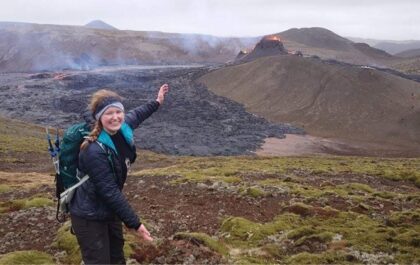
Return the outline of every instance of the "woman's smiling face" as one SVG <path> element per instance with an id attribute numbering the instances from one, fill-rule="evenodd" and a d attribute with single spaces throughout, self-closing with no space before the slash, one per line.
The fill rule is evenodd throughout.
<path id="1" fill-rule="evenodd" d="M 123 122 L 124 122 L 124 110 L 123 112 L 120 108 L 114 107 L 109 107 L 102 115 L 100 119 L 104 129 L 110 134 L 112 135 L 116 133 L 121 127 Z"/>

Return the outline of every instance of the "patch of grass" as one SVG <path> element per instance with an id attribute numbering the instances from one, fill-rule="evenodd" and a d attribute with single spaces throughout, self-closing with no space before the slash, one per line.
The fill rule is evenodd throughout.
<path id="1" fill-rule="evenodd" d="M 181 157 L 171 165 L 154 169 L 148 169 L 135 172 L 134 175 L 140 176 L 145 175 L 166 175 L 179 176 L 187 180 L 196 181 L 201 181 L 210 180 L 215 177 L 248 175 L 252 174 L 259 175 L 267 175 L 280 176 L 292 172 L 304 172 L 317 175 L 322 174 L 328 174 L 333 175 L 345 173 L 348 174 L 364 174 L 376 176 L 398 181 L 405 180 L 410 181 L 420 187 L 420 159 L 416 158 L 410 159 L 396 159 L 351 157 L 320 156 L 300 157 L 254 157 L 240 156 L 238 157 L 209 157 L 203 158 Z M 350 186 L 350 188 L 360 188 L 367 192 L 371 191 L 368 186 Z"/>
<path id="2" fill-rule="evenodd" d="M 55 263 L 52 256 L 44 252 L 29 250 L 31 251 L 19 251 L 11 252 L 6 254 L 0 258 L 0 265 L 7 265 L 14 264 L 18 265 L 37 264 L 55 264 Z"/>
<path id="3" fill-rule="evenodd" d="M 374 191 L 373 196 L 378 197 L 385 199 L 391 199 L 399 197 L 400 195 L 396 193 L 392 192 L 385 191 L 381 191 L 379 192 L 375 192 Z"/>
<path id="4" fill-rule="evenodd" d="M 137 241 L 136 236 L 131 233 L 125 233 L 124 236 L 125 243 L 123 248 L 124 254 L 125 257 L 128 258 L 133 254 L 134 254 L 134 251 L 133 247 L 135 246 Z"/>
<path id="5" fill-rule="evenodd" d="M 393 253 L 396 263 L 413 263 L 416 259 L 416 254 L 420 244 L 420 234 L 419 216 L 417 210 L 409 213 L 396 213 L 391 215 L 390 219 L 394 222 L 393 226 L 387 226 L 384 221 L 373 219 L 366 215 L 349 212 L 338 212 L 334 215 L 323 216 L 311 215 L 298 215 L 287 213 L 280 215 L 271 222 L 265 223 L 256 223 L 240 217 L 230 217 L 224 220 L 220 229 L 227 243 L 237 248 L 249 249 L 263 244 L 280 233 L 287 237 L 280 237 L 269 247 L 272 258 L 278 260 L 281 252 L 287 263 L 319 263 L 328 263 L 355 262 L 354 257 L 347 256 L 338 251 L 350 248 L 365 253 Z M 339 248 L 332 248 L 327 252 L 315 254 L 311 253 L 303 253 L 293 256 L 287 256 L 288 250 L 278 248 L 288 240 L 294 240 L 294 246 L 310 244 L 329 244 L 336 235 L 340 236 L 340 242 L 346 242 Z"/>
<path id="6" fill-rule="evenodd" d="M 306 252 L 302 252 L 302 253 L 297 254 L 290 257 L 286 260 L 286 264 L 348 264 L 352 263 L 349 260 L 349 255 L 343 252 L 325 252 L 317 254 L 310 253 Z"/>
<path id="7" fill-rule="evenodd" d="M 369 193 L 373 193 L 375 190 L 368 185 L 359 183 L 350 183 L 348 184 L 341 185 L 338 187 L 342 187 L 345 191 L 346 190 L 350 192 L 358 192 Z"/>
<path id="8" fill-rule="evenodd" d="M 223 243 L 212 238 L 208 235 L 204 233 L 176 233 L 174 237 L 174 239 L 181 239 L 194 241 L 198 243 L 198 244 L 202 244 L 210 248 L 211 250 L 215 251 L 224 256 L 228 256 L 228 250 L 224 244 Z"/>
<path id="9" fill-rule="evenodd" d="M 47 198 L 37 197 L 33 197 L 35 198 L 25 199 L 19 199 L 6 202 L 0 202 L 0 212 L 4 212 L 17 211 L 23 209 L 34 207 L 39 207 L 50 206 L 54 205 L 54 203 L 51 199 Z"/>
<path id="10" fill-rule="evenodd" d="M 417 248 L 420 248 L 420 231 L 413 231 L 411 230 L 397 235 L 395 239 L 398 243 L 403 244 L 401 245 L 409 246 Z"/>
<path id="11" fill-rule="evenodd" d="M 410 210 L 399 212 L 393 212 L 389 215 L 387 219 L 387 223 L 391 226 L 406 226 L 411 227 L 414 225 L 420 225 L 420 209 L 415 209 L 417 210 Z"/>
<path id="12" fill-rule="evenodd" d="M 59 262 L 66 264 L 80 264 L 82 260 L 79 246 L 76 237 L 70 232 L 71 226 L 70 220 L 69 222 L 64 223 L 62 227 L 58 230 L 57 235 L 53 243 L 52 242 L 52 247 L 65 251 L 67 255 Z"/>
<path id="13" fill-rule="evenodd" d="M 0 117 L 0 153 L 17 152 L 28 152 L 43 153 L 47 151 L 45 136 L 45 129 L 40 126 L 35 125 L 11 119 L 5 118 Z"/>
<path id="14" fill-rule="evenodd" d="M 50 206 L 54 205 L 54 203 L 51 199 L 47 198 L 36 197 L 38 198 L 33 198 L 25 202 L 24 208 L 39 207 Z"/>
<path id="15" fill-rule="evenodd" d="M 46 145 L 46 141 L 33 137 L 28 136 L 24 137 L 17 135 L 0 135 L 0 152 L 5 153 L 10 151 L 17 152 L 29 152 L 44 153 L 47 149 Z"/>
<path id="16" fill-rule="evenodd" d="M 3 193 L 8 192 L 12 190 L 14 190 L 9 186 L 4 184 L 0 184 L 0 193 Z"/>
<path id="17" fill-rule="evenodd" d="M 294 244 L 298 246 L 308 242 L 311 244 L 311 242 L 315 241 L 317 242 L 326 243 L 330 241 L 331 241 L 335 234 L 330 232 L 324 231 L 326 232 L 323 232 L 316 234 L 307 235 L 300 238 Z"/>
<path id="18" fill-rule="evenodd" d="M 284 214 L 275 219 L 273 222 L 262 224 L 253 222 L 241 217 L 229 217 L 223 221 L 221 227 L 221 231 L 224 235 L 226 241 L 233 244 L 253 246 L 256 245 L 263 239 L 270 235 L 273 235 L 281 231 L 287 230 L 299 223 L 299 216 L 294 214 Z"/>
<path id="19" fill-rule="evenodd" d="M 316 229 L 310 226 L 305 226 L 292 230 L 287 234 L 287 238 L 295 240 L 305 236 L 311 235 L 316 233 Z"/>
<path id="20" fill-rule="evenodd" d="M 257 187 L 253 186 L 254 187 L 250 187 L 243 189 L 242 194 L 245 195 L 255 198 L 263 197 L 267 194 L 264 191 Z"/>

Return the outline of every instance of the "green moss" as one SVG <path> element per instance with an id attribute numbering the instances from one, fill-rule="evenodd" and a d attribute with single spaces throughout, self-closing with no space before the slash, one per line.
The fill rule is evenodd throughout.
<path id="1" fill-rule="evenodd" d="M 379 197 L 385 199 L 392 199 L 400 196 L 399 195 L 399 194 L 392 192 L 384 191 L 380 191 L 382 192 L 377 192 L 373 193 L 373 196 Z"/>
<path id="2" fill-rule="evenodd" d="M 405 226 L 420 225 L 420 209 L 416 209 L 416 210 L 397 212 L 392 212 L 387 219 L 387 224 L 391 225 L 392 226 L 400 226 L 404 225 Z"/>
<path id="3" fill-rule="evenodd" d="M 26 204 L 26 200 L 20 199 L 15 200 L 6 202 L 1 202 L 0 205 L 0 210 L 2 213 L 6 212 L 17 211 L 24 208 L 25 204 Z"/>
<path id="4" fill-rule="evenodd" d="M 395 238 L 396 241 L 402 245 L 409 246 L 413 247 L 420 248 L 420 231 L 409 231 L 402 233 L 398 234 Z"/>
<path id="5" fill-rule="evenodd" d="M 125 242 L 123 250 L 124 252 L 124 256 L 127 258 L 125 259 L 129 258 L 133 253 L 134 255 L 134 248 L 136 245 L 137 240 L 135 236 L 136 235 L 134 235 L 130 233 L 125 233 L 124 236 Z"/>
<path id="6" fill-rule="evenodd" d="M 2 184 L 0 184 L 0 193 L 3 193 L 8 192 L 12 190 L 13 190 L 10 186 Z"/>
<path id="7" fill-rule="evenodd" d="M 304 226 L 296 229 L 292 230 L 287 234 L 287 238 L 295 240 L 300 238 L 304 236 L 312 235 L 312 234 L 316 233 L 316 230 L 312 227 L 308 226 Z"/>
<path id="8" fill-rule="evenodd" d="M 296 171 L 297 173 L 304 172 L 311 174 L 330 174 L 334 175 L 344 173 L 373 175 L 398 181 L 401 180 L 408 180 L 418 185 L 420 184 L 420 159 L 394 159 L 351 157 L 317 156 L 310 157 L 223 157 L 197 158 L 183 157 L 178 159 L 175 164 L 165 167 L 138 171 L 133 175 L 175 175 L 193 181 L 202 181 L 216 177 L 246 175 L 268 175 L 279 176 Z M 358 187 L 367 192 L 371 191 L 367 185 Z"/>
<path id="9" fill-rule="evenodd" d="M 262 247 L 261 249 L 267 253 L 269 255 L 278 261 L 283 259 L 286 255 L 287 257 L 287 252 L 285 248 L 284 249 L 281 245 L 270 243 L 272 244 L 267 244 L 263 246 Z"/>
<path id="10" fill-rule="evenodd" d="M 286 260 L 287 265 L 288 264 L 349 264 L 349 256 L 343 252 L 327 252 L 316 254 L 309 253 L 305 252 L 303 252 L 290 257 Z"/>
<path id="11" fill-rule="evenodd" d="M 50 199 L 46 198 L 34 197 L 35 198 L 27 199 L 19 199 L 11 201 L 0 203 L 0 212 L 4 212 L 17 211 L 23 209 L 34 207 L 41 207 L 54 205 L 54 202 Z"/>
<path id="12" fill-rule="evenodd" d="M 221 227 L 221 230 L 225 235 L 226 240 L 234 244 L 245 245 L 255 245 L 261 240 L 270 235 L 274 235 L 281 231 L 289 229 L 295 224 L 299 223 L 299 216 L 292 214 L 285 214 L 278 217 L 272 222 L 270 222 L 263 224 L 253 222 L 241 217 L 230 217 L 224 220 Z"/>
<path id="13" fill-rule="evenodd" d="M 263 186 L 267 186 L 284 187 L 285 185 L 283 180 L 282 179 L 274 178 L 269 178 L 262 180 L 258 181 L 259 184 Z"/>
<path id="14" fill-rule="evenodd" d="M 192 240 L 204 245 L 208 247 L 212 250 L 215 251 L 224 256 L 228 256 L 228 250 L 226 246 L 223 243 L 212 238 L 208 235 L 204 233 L 176 233 L 174 237 L 175 239 L 179 239 Z"/>
<path id="15" fill-rule="evenodd" d="M 64 260 L 61 260 L 61 263 L 68 264 L 80 264 L 82 259 L 81 260 L 81 255 L 79 246 L 76 237 L 70 232 L 71 226 L 71 225 L 70 221 L 68 221 L 58 230 L 57 235 L 54 242 L 53 242 L 52 246 L 66 252 L 67 254 L 68 255 L 64 257 Z"/>
<path id="16" fill-rule="evenodd" d="M 398 255 L 398 259 L 407 263 L 412 263 L 415 259 L 419 244 L 419 236 L 420 226 L 412 222 L 417 220 L 415 214 L 394 215 L 399 220 L 403 220 L 399 227 L 391 227 L 384 225 L 383 221 L 373 219 L 366 215 L 349 212 L 338 212 L 334 215 L 328 215 L 329 217 L 313 215 L 305 215 L 306 217 L 288 213 L 280 215 L 271 222 L 262 224 L 253 222 L 240 217 L 231 217 L 225 220 L 222 224 L 221 231 L 227 242 L 233 246 L 239 247 L 243 249 L 259 246 L 274 236 L 279 243 L 270 245 L 269 244 L 266 252 L 270 253 L 272 259 L 279 260 L 280 258 L 276 256 L 282 253 L 289 253 L 288 250 L 280 249 L 277 246 L 281 245 L 285 237 L 280 234 L 285 234 L 288 239 L 294 240 L 294 246 L 310 244 L 317 242 L 327 244 L 332 241 L 335 235 L 339 234 L 346 243 L 346 246 L 362 252 L 373 253 L 383 252 Z M 328 252 L 320 254 L 314 254 L 290 257 L 289 261 L 298 263 L 303 259 L 307 258 L 313 262 L 319 262 L 324 263 L 346 261 L 347 258 L 351 260 L 351 256 L 342 256 L 341 254 L 337 256 L 335 252 Z M 301 208 L 306 209 L 305 204 Z M 405 253 L 410 253 L 410 255 L 405 255 Z M 411 225 L 407 226 L 408 221 Z"/>
<path id="17" fill-rule="evenodd" d="M 394 259 L 396 264 L 420 264 L 420 255 L 417 254 L 419 249 L 417 246 L 416 248 L 412 247 L 410 248 L 405 248 L 404 250 L 400 251 L 395 254 L 395 259 Z"/>
<path id="18" fill-rule="evenodd" d="M 243 193 L 245 195 L 246 195 L 250 196 L 254 198 L 264 197 L 266 195 L 264 191 L 257 187 L 247 187 Z"/>
<path id="19" fill-rule="evenodd" d="M 40 153 L 45 152 L 46 148 L 45 133 L 45 129 L 40 126 L 38 126 L 23 122 L 11 119 L 3 118 L 0 117 L 0 153 L 19 152 L 23 153 L 31 152 Z"/>
<path id="20" fill-rule="evenodd" d="M 227 183 L 232 184 L 239 183 L 243 180 L 239 177 L 235 176 L 227 176 L 220 179 L 220 180 Z"/>
<path id="21" fill-rule="evenodd" d="M 350 192 L 358 192 L 373 193 L 375 190 L 368 185 L 360 183 L 348 183 L 350 184 L 339 185 L 342 187 L 346 190 Z"/>
<path id="22" fill-rule="evenodd" d="M 251 265 L 272 264 L 278 264 L 278 261 L 269 257 L 263 256 L 257 256 L 245 255 L 243 256 L 242 256 L 233 263 L 236 264 Z"/>
<path id="23" fill-rule="evenodd" d="M 55 263 L 52 256 L 46 253 L 38 251 L 34 251 L 30 250 L 32 251 L 19 251 L 11 252 L 6 254 L 0 258 L 0 265 L 20 264 L 24 265 L 29 264 L 55 264 Z"/>
<path id="24" fill-rule="evenodd" d="M 51 199 L 47 198 L 38 197 L 34 198 L 33 198 L 25 202 L 24 208 L 39 207 L 50 206 L 54 205 L 54 203 Z"/>
<path id="25" fill-rule="evenodd" d="M 260 240 L 265 236 L 262 232 L 262 225 L 248 220 L 244 218 L 240 217 L 229 217 L 223 221 L 221 228 L 222 232 L 228 233 L 227 237 L 230 241 L 235 240 L 239 241 Z"/>
<path id="26" fill-rule="evenodd" d="M 304 236 L 298 239 L 294 244 L 298 246 L 307 243 L 308 241 L 311 245 L 314 241 L 322 243 L 326 243 L 330 241 L 331 241 L 335 234 L 330 232 L 321 232 L 321 233 Z"/>
<path id="27" fill-rule="evenodd" d="M 36 152 L 40 153 L 43 148 L 46 149 L 45 144 L 45 140 L 40 139 L 33 137 L 24 137 L 13 135 L 0 135 L 0 152 L 5 153 L 12 151 L 17 152 L 32 152 L 36 151 Z"/>

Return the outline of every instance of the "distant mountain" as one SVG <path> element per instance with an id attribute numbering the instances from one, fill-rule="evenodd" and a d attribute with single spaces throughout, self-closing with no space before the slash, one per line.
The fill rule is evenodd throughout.
<path id="1" fill-rule="evenodd" d="M 184 34 L 144 31 L 109 30 L 110 26 L 103 22 L 88 23 L 96 27 L 46 25 L 26 23 L 0 22 L 0 72 L 56 70 L 63 69 L 88 69 L 103 65 L 173 64 L 208 63 L 223 63 L 234 60 L 239 51 L 245 49 L 249 51 L 260 41 L 261 37 L 241 38 L 218 37 L 196 34 Z M 281 39 L 281 47 L 286 51 L 307 56 L 317 56 L 323 59 L 330 59 L 360 65 L 371 65 L 383 67 L 389 67 L 393 65 L 401 65 L 403 58 L 396 58 L 386 53 L 367 45 L 354 43 L 326 29 L 320 28 L 292 29 L 271 35 Z"/>
<path id="2" fill-rule="evenodd" d="M 381 42 L 385 42 L 385 40 L 373 39 L 368 38 L 352 37 L 344 37 L 356 43 L 365 43 L 372 47 L 373 47 L 377 44 Z"/>
<path id="3" fill-rule="evenodd" d="M 118 29 L 100 20 L 94 20 L 85 25 L 85 27 L 99 29 L 114 30 L 118 30 Z"/>
<path id="4" fill-rule="evenodd" d="M 227 38 L 193 34 L 181 34 L 157 32 L 94 29 L 82 26 L 70 26 L 48 25 L 25 23 L 0 22 L 0 72 L 24 72 L 67 69 L 89 69 L 103 65 L 181 64 L 202 63 L 223 63 L 229 60 L 233 60 L 242 47 L 247 47 L 256 42 L 256 38 Z"/>
<path id="5" fill-rule="evenodd" d="M 199 80 L 215 93 L 229 98 L 244 104 L 247 110 L 271 121 L 281 123 L 288 122 L 294 125 L 303 127 L 309 134 L 322 137 L 337 138 L 353 144 L 361 149 L 369 150 L 370 154 L 377 152 L 391 152 L 398 151 L 420 154 L 420 123 L 418 122 L 420 113 L 420 83 L 409 80 L 367 67 L 360 67 L 343 64 L 327 62 L 314 58 L 310 58 L 288 55 L 278 55 L 260 58 L 250 62 L 223 68 L 202 76 Z"/>
<path id="6" fill-rule="evenodd" d="M 420 55 L 420 48 L 415 49 L 407 50 L 406 50 L 402 52 L 396 53 L 395 56 L 406 58 L 408 58 L 419 57 Z"/>
<path id="7" fill-rule="evenodd" d="M 420 49 L 420 40 L 411 40 L 409 41 L 391 41 L 381 42 L 376 44 L 375 47 L 376 48 L 386 51 L 391 54 L 396 55 L 394 54 L 400 53 L 404 51 L 416 49 Z"/>

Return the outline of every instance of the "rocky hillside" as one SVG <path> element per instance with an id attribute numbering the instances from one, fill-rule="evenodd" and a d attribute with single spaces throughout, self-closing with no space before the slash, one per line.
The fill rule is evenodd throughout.
<path id="1" fill-rule="evenodd" d="M 248 46 L 256 40 L 252 38 L 222 38 L 204 35 L 182 34 L 172 34 L 166 33 L 99 29 L 82 26 L 65 26 L 19 23 L 12 23 L 2 22 L 0 26 L 0 72 L 22 72 L 61 69 L 90 69 L 102 65 L 186 64 L 191 63 L 220 63 L 233 59 L 241 47 Z"/>
<path id="2" fill-rule="evenodd" d="M 280 55 L 261 58 L 251 62 L 219 69 L 201 77 L 200 81 L 217 94 L 227 97 L 244 104 L 247 110 L 274 122 L 289 122 L 295 125 L 303 127 L 308 133 L 317 136 L 343 139 L 351 142 L 362 149 L 379 151 L 379 155 L 389 152 L 411 155 L 420 153 L 420 124 L 418 118 L 420 114 L 420 84 L 376 69 L 365 67 L 359 67 L 311 58 L 307 58 L 289 55 Z"/>

